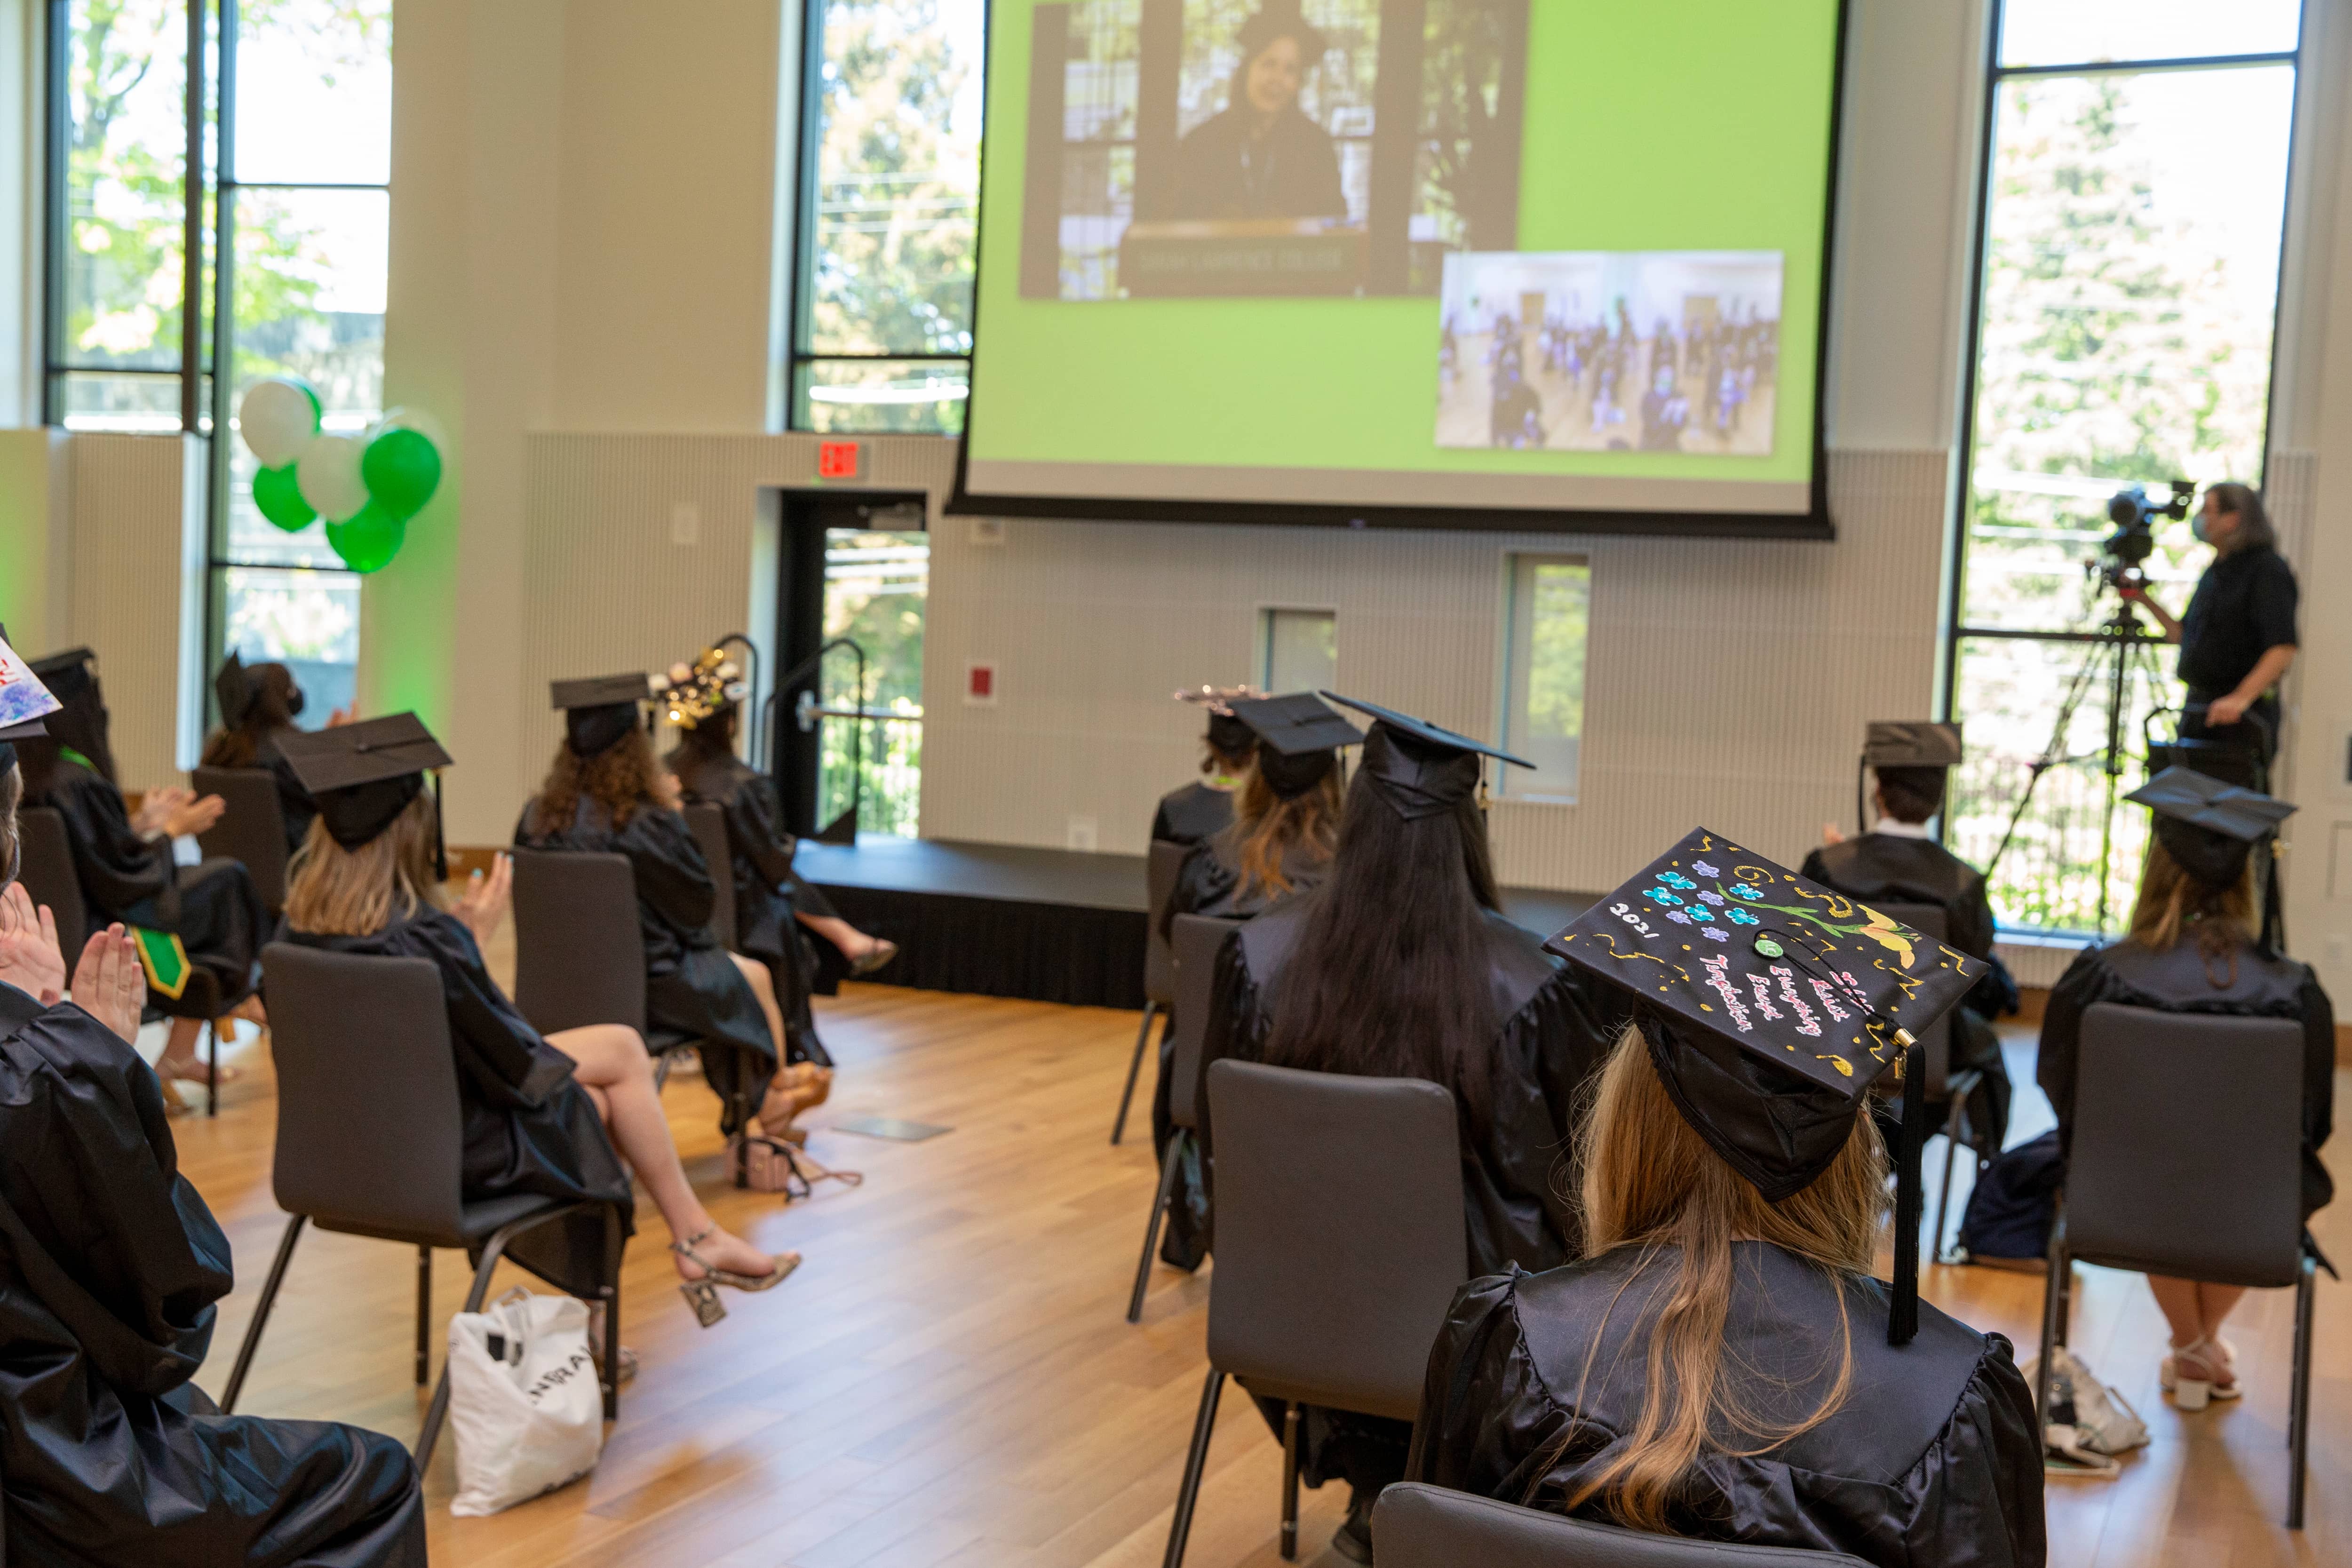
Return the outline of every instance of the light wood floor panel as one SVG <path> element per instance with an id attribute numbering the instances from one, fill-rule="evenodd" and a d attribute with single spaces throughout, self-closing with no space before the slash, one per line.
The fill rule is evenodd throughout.
<path id="1" fill-rule="evenodd" d="M 624 1337 L 643 1360 L 597 1471 L 584 1481 L 486 1521 L 450 1518 L 455 1443 L 445 1442 L 426 1484 L 435 1562 L 479 1568 L 1145 1568 L 1159 1563 L 1202 1375 L 1207 1279 L 1157 1268 L 1140 1326 L 1121 1320 L 1155 1174 L 1142 1106 L 1118 1150 L 1106 1141 L 1137 1022 L 1132 1014 L 854 985 L 822 1009 L 822 1027 L 842 1065 L 834 1102 L 813 1115 L 812 1152 L 867 1180 L 792 1205 L 726 1187 L 713 1100 L 696 1076 L 675 1079 L 665 1098 L 682 1157 L 716 1216 L 764 1246 L 807 1254 L 796 1277 L 762 1297 L 726 1294 L 730 1316 L 705 1332 L 677 1295 L 661 1219 L 644 1204 L 624 1275 Z M 2233 1321 L 2249 1397 L 2191 1417 L 2171 1412 L 2155 1385 L 2163 1321 L 2135 1276 L 2083 1270 L 2074 1344 L 2147 1417 L 2155 1437 L 2115 1481 L 2052 1480 L 2051 1562 L 2064 1568 L 2249 1568 L 2352 1562 L 2352 1296 L 2330 1280 L 2320 1285 L 2310 1521 L 2300 1537 L 2284 1531 L 2284 1414 L 2293 1304 L 2288 1292 L 2257 1293 Z M 311 1232 L 304 1237 L 242 1404 L 247 1412 L 352 1421 L 414 1440 L 426 1395 L 410 1384 L 414 1258 L 399 1247 Z M 229 1233 L 238 1274 L 200 1383 L 218 1394 L 284 1224 L 268 1190 L 274 1099 L 266 1051 L 247 1044 L 220 1118 L 175 1121 L 184 1165 Z M 1279 1449 L 1247 1400 L 1227 1387 L 1187 1561 L 1197 1568 L 1275 1568 Z M 2039 1277 L 1931 1267 L 1927 1293 L 1968 1322 L 2009 1333 L 2030 1356 L 2039 1323 Z M 946 1123 L 953 1131 L 920 1144 L 885 1143 L 824 1128 L 858 1111 Z M 1326 1543 L 1346 1504 L 1337 1485 L 1303 1497 L 1302 1559 L 1336 1566 Z M 461 1255 L 436 1258 L 436 1353 L 467 1282 Z M 2336 1256 L 2352 1256 L 2352 1216 L 2337 1205 L 2314 1228 Z"/>

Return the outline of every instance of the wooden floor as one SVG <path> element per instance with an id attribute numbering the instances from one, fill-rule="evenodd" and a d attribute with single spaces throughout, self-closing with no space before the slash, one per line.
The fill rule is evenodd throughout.
<path id="1" fill-rule="evenodd" d="M 727 1297 L 731 1315 L 705 1332 L 675 1291 L 661 1220 L 643 1205 L 625 1281 L 624 1338 L 643 1358 L 597 1471 L 566 1489 L 487 1520 L 451 1519 L 454 1445 L 445 1441 L 426 1483 L 434 1560 L 452 1567 L 881 1568 L 921 1564 L 1137 1568 L 1159 1563 L 1202 1372 L 1207 1279 L 1159 1269 L 1141 1327 L 1121 1320 L 1155 1173 L 1141 1117 L 1116 1151 L 1106 1136 L 1137 1022 L 1131 1014 L 854 985 L 821 1009 L 823 1032 L 842 1065 L 835 1100 L 813 1116 L 812 1152 L 867 1179 L 793 1206 L 723 1185 L 713 1100 L 698 1078 L 674 1081 L 667 1097 L 681 1154 L 716 1215 L 766 1246 L 803 1249 L 806 1266 L 772 1294 Z M 2114 1481 L 2053 1480 L 2050 1563 L 2068 1568 L 2352 1562 L 2352 1289 L 2321 1281 L 2310 1517 L 2301 1536 L 2283 1529 L 2290 1295 L 2257 1294 L 2231 1325 L 2250 1394 L 2235 1406 L 2176 1415 L 2155 1387 L 2162 1321 L 2137 1278 L 2085 1268 L 2074 1342 L 2138 1406 L 2156 1436 Z M 242 1405 L 247 1413 L 351 1420 L 414 1441 L 425 1398 L 410 1384 L 414 1255 L 391 1245 L 310 1233 L 301 1246 Z M 225 1304 L 202 1384 L 218 1394 L 283 1224 L 268 1186 L 273 1105 L 265 1049 L 247 1047 L 219 1119 L 175 1121 L 184 1164 L 234 1241 L 238 1289 Z M 1188 1561 L 1196 1568 L 1275 1564 L 1279 1449 L 1245 1400 L 1225 1399 Z M 1985 1269 L 1929 1269 L 1929 1296 L 1967 1321 L 2033 1345 L 2040 1281 Z M 823 1128 L 859 1111 L 941 1122 L 954 1131 L 920 1144 L 883 1142 Z M 1346 1501 L 1336 1485 L 1305 1496 L 1302 1559 L 1340 1564 L 1326 1544 Z M 2352 1200 L 2318 1215 L 2322 1245 L 2352 1258 Z M 438 1255 L 438 1310 L 455 1311 L 466 1285 L 462 1256 Z M 2048 1114 L 2029 1089 L 2021 1117 Z"/>

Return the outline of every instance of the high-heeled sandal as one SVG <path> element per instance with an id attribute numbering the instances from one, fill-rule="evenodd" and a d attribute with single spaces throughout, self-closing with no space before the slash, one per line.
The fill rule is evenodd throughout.
<path id="1" fill-rule="evenodd" d="M 802 1258 L 794 1252 L 771 1258 L 772 1269 L 763 1276 L 752 1277 L 719 1268 L 695 1252 L 694 1247 L 717 1231 L 715 1224 L 683 1241 L 673 1242 L 668 1248 L 706 1271 L 700 1278 L 680 1281 L 680 1291 L 694 1310 L 700 1327 L 708 1329 L 724 1319 L 728 1310 L 717 1295 L 717 1287 L 723 1286 L 750 1293 L 767 1290 L 781 1283 L 801 1265 Z"/>
<path id="2" fill-rule="evenodd" d="M 900 951 L 898 943 L 887 939 L 877 939 L 873 946 L 868 949 L 865 955 L 851 962 L 849 971 L 851 978 L 860 978 L 878 971 L 893 962 Z"/>
<path id="3" fill-rule="evenodd" d="M 2201 1336 L 2187 1345 L 2178 1347 L 2163 1358 L 2159 1370 L 2159 1387 L 2172 1395 L 2175 1408 L 2188 1412 L 2202 1411 L 2212 1399 L 2230 1400 L 2242 1396 L 2242 1386 L 2234 1380 L 2225 1384 L 2210 1376 L 2201 1378 L 2184 1375 L 2180 1366 L 2184 1361 L 2209 1373 L 2218 1369 L 2213 1358 L 2219 1355 L 2219 1371 L 2233 1372 L 2234 1352 L 2227 1342 L 2212 1336 Z"/>

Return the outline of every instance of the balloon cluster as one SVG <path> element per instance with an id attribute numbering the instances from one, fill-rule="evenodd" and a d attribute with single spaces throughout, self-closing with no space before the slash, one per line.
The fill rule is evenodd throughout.
<path id="1" fill-rule="evenodd" d="M 362 436 L 321 432 L 320 402 L 315 390 L 299 378 L 281 375 L 258 382 L 247 391 L 239 406 L 239 430 L 260 466 L 251 487 L 256 508 L 276 527 L 294 532 L 324 517 L 328 542 L 349 568 L 365 574 L 388 564 L 404 542 L 406 521 L 428 502 L 442 476 L 441 433 L 429 417 L 407 409 L 391 409 Z"/>

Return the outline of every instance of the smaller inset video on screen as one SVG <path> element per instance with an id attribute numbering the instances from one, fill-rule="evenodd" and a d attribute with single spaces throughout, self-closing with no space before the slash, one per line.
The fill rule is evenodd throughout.
<path id="1" fill-rule="evenodd" d="M 1783 264 L 1780 252 L 1464 252 L 1444 257 L 1437 360 L 1436 444 L 1443 447 L 1490 447 L 1769 456 L 1774 444 Z"/>
<path id="2" fill-rule="evenodd" d="M 1034 7 L 1020 292 L 1025 297 L 1089 301 L 1166 298 L 1434 294 L 1447 252 L 1516 245 L 1528 0 L 1055 0 Z"/>

